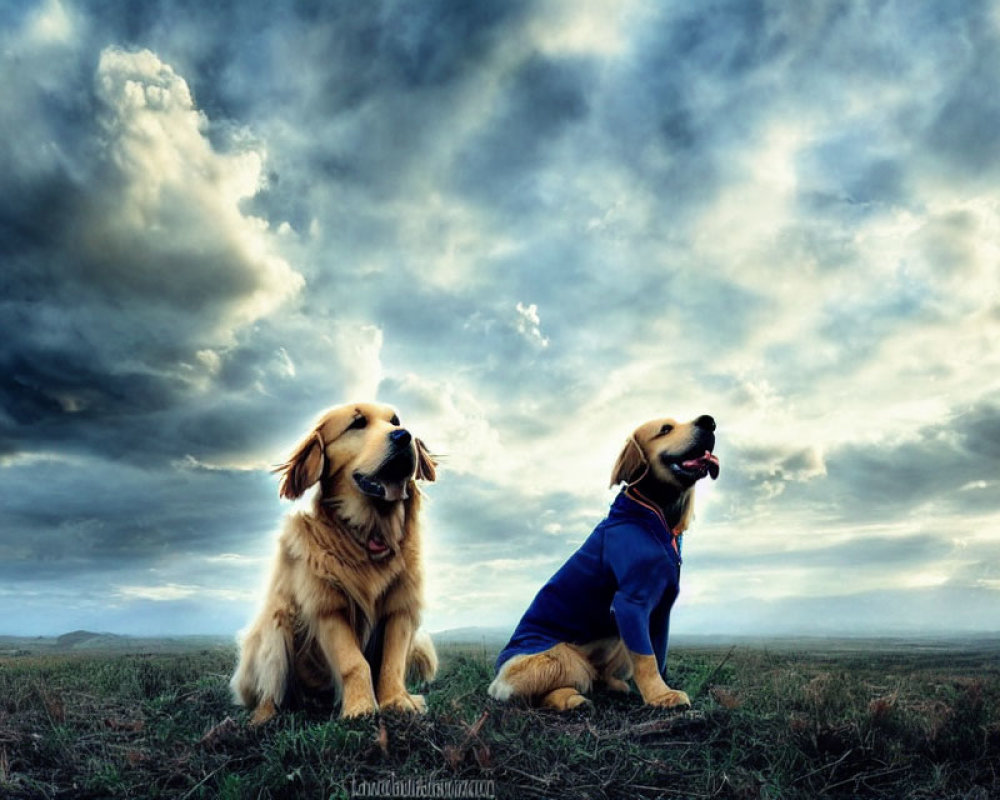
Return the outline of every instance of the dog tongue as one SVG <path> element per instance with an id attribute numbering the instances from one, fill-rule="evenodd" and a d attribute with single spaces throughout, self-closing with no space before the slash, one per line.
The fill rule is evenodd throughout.
<path id="1" fill-rule="evenodd" d="M 367 540 L 367 546 L 368 550 L 374 553 L 381 553 L 388 549 L 388 547 L 382 540 L 373 536 Z"/>
<path id="2" fill-rule="evenodd" d="M 701 457 L 683 462 L 681 466 L 687 470 L 699 470 L 710 475 L 713 480 L 717 479 L 720 471 L 719 459 L 711 452 L 706 451 Z"/>

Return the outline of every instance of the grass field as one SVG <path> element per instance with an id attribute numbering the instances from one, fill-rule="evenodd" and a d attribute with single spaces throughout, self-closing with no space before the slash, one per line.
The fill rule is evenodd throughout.
<path id="1" fill-rule="evenodd" d="M 673 715 L 643 708 L 635 694 L 623 698 L 596 693 L 592 709 L 565 715 L 491 701 L 484 692 L 491 677 L 491 653 L 483 647 L 442 647 L 440 677 L 425 689 L 430 713 L 418 718 L 389 715 L 342 723 L 322 705 L 286 714 L 261 729 L 248 729 L 245 712 L 230 705 L 227 682 L 235 657 L 233 649 L 212 647 L 186 652 L 131 654 L 116 652 L 31 652 L 27 647 L 0 657 L 0 798 L 331 798 L 409 796 L 525 798 L 769 798 L 868 797 L 984 800 L 1000 796 L 1000 650 L 995 645 L 963 648 L 837 647 L 813 644 L 808 649 L 747 647 L 676 648 L 671 654 L 671 683 L 690 693 L 694 709 Z"/>

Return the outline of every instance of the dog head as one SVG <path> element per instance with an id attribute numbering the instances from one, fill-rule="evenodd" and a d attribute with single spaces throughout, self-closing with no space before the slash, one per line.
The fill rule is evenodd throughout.
<path id="1" fill-rule="evenodd" d="M 644 479 L 650 479 L 666 486 L 681 490 L 688 489 L 708 474 L 714 480 L 719 477 L 719 460 L 711 453 L 715 448 L 715 420 L 706 414 L 687 422 L 678 422 L 672 419 L 654 419 L 639 426 L 628 439 L 611 472 L 611 486 L 621 483 L 632 484 Z"/>
<path id="2" fill-rule="evenodd" d="M 708 474 L 714 481 L 719 475 L 719 461 L 714 455 L 716 422 L 711 416 L 703 415 L 689 422 L 681 423 L 669 418 L 653 420 L 640 425 L 626 442 L 612 471 L 611 487 L 623 482 L 630 485 L 646 478 L 681 491 L 687 489 Z"/>
<path id="3" fill-rule="evenodd" d="M 681 423 L 669 418 L 653 420 L 640 425 L 627 440 L 612 470 L 611 487 L 624 482 L 630 486 L 641 484 L 643 491 L 667 510 L 673 530 L 679 533 L 685 531 L 693 517 L 693 487 L 696 482 L 708 475 L 714 480 L 719 476 L 719 461 L 714 455 L 716 422 L 711 416 L 703 415 L 689 422 Z"/>
<path id="4" fill-rule="evenodd" d="M 435 463 L 422 441 L 403 428 L 394 409 L 386 405 L 363 403 L 338 406 L 323 414 L 312 431 L 297 447 L 287 461 L 274 470 L 281 475 L 279 493 L 282 498 L 296 499 L 318 482 L 322 486 L 318 503 L 334 508 L 349 527 L 372 529 L 357 533 L 372 558 L 389 556 L 391 548 L 382 535 L 371 531 L 382 526 L 371 524 L 371 520 L 392 515 L 417 491 L 413 480 L 434 481 L 436 476 Z"/>

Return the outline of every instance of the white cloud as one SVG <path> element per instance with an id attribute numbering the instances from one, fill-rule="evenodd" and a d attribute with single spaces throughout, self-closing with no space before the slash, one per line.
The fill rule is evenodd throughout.
<path id="1" fill-rule="evenodd" d="M 157 602 L 173 602 L 184 600 L 211 599 L 230 602 L 251 602 L 257 593 L 252 590 L 244 589 L 209 587 L 187 584 L 167 583 L 155 585 L 120 585 L 115 587 L 115 594 L 119 599 L 127 601 L 143 600 Z"/>
<path id="2" fill-rule="evenodd" d="M 439 630 L 470 625 L 487 627 L 513 625 L 539 587 L 537 575 L 553 572 L 559 565 L 559 560 L 551 558 L 501 559 L 471 560 L 446 551 L 434 542 L 432 536 L 427 536 L 425 547 L 427 563 L 436 565 L 425 574 L 427 608 L 424 622 L 429 629 Z M 475 613 L 470 615 L 469 610 L 475 608 Z"/>
<path id="3" fill-rule="evenodd" d="M 455 291 L 476 286 L 497 262 L 518 252 L 522 245 L 511 235 L 495 228 L 490 217 L 481 210 L 457 197 L 440 191 L 435 187 L 432 176 L 416 176 L 411 190 L 418 201 L 408 197 L 382 210 L 392 221 L 395 236 L 399 238 L 399 248 L 422 283 Z M 396 267 L 397 255 L 390 252 L 391 263 L 376 262 L 363 265 L 363 269 L 375 272 L 390 272 Z"/>
<path id="4" fill-rule="evenodd" d="M 541 321 L 536 304 L 526 305 L 517 301 L 516 308 L 517 316 L 515 322 L 515 326 L 519 334 L 535 346 L 543 348 L 549 346 L 549 339 L 541 333 Z"/>
<path id="5" fill-rule="evenodd" d="M 150 600 L 160 602 L 166 602 L 189 598 L 201 593 L 200 587 L 188 585 L 170 584 L 146 586 L 136 585 L 126 585 L 116 587 L 116 592 L 120 598 Z"/>
<path id="6" fill-rule="evenodd" d="M 296 376 L 296 368 L 294 362 L 291 358 L 286 349 L 282 347 L 278 351 L 277 355 L 278 357 L 279 369 L 286 377 L 293 378 Z"/>
<path id="7" fill-rule="evenodd" d="M 443 469 L 457 473 L 478 475 L 487 464 L 491 474 L 499 480 L 504 480 L 518 469 L 501 445 L 499 434 L 490 421 L 488 412 L 472 390 L 454 381 L 438 381 L 407 372 L 393 386 L 394 395 L 399 397 L 399 405 L 404 424 L 412 429 L 413 433 L 424 440 L 432 452 L 443 455 Z"/>
<path id="8" fill-rule="evenodd" d="M 45 434 L 106 454 L 119 419 L 96 431 L 86 423 L 126 400 L 154 409 L 165 470 L 187 482 L 235 480 L 273 502 L 273 483 L 252 481 L 325 405 L 383 395 L 444 460 L 429 506 L 460 486 L 480 488 L 482 505 L 429 545 L 429 591 L 452 625 L 518 614 L 548 573 L 607 507 L 609 469 L 631 427 L 654 416 L 712 414 L 719 420 L 720 481 L 699 487 L 698 520 L 688 540 L 684 607 L 734 594 L 766 602 L 962 582 L 991 587 L 996 575 L 962 572 L 996 546 L 991 426 L 947 432 L 972 405 L 993 408 L 1000 393 L 1000 210 L 989 174 L 958 176 L 928 138 L 936 119 L 994 72 L 997 35 L 957 6 L 944 26 L 891 3 L 831 17 L 821 9 L 769 9 L 750 23 L 737 2 L 702 11 L 640 2 L 553 2 L 526 8 L 437 18 L 428 4 L 397 28 L 366 8 L 334 23 L 325 6 L 309 21 L 287 8 L 251 38 L 239 34 L 269 14 L 251 5 L 231 18 L 199 5 L 181 19 L 169 5 L 121 24 L 45 0 L 3 44 L 12 79 L 0 102 L 9 158 L 0 165 L 46 214 L 56 194 L 75 197 L 58 229 L 40 232 L 36 211 L 23 218 L 23 279 L 3 328 L 37 335 L 2 364 L 11 378 L 0 416 L 0 446 L 18 449 L 20 436 Z M 120 596 L 166 604 L 196 599 L 213 585 L 185 567 L 154 582 L 120 579 Z M 874 539 L 887 557 L 907 552 L 908 536 L 942 530 L 963 552 L 902 565 L 863 562 Z M 512 498 L 539 500 L 533 529 L 545 554 L 512 555 L 498 532 L 524 512 Z M 256 565 L 253 558 L 212 541 L 202 563 L 223 572 Z M 993 126 L 987 92 L 966 132 L 981 151 Z M 385 36 L 374 56 L 353 50 L 355 21 Z M 45 468 L 42 458 L 2 452 L 0 464 L 14 473 Z M 211 40 L 220 20 L 235 28 L 227 48 Z M 774 558 L 757 569 L 731 563 L 762 553 Z M 104 371 L 142 377 L 98 387 Z M 117 40 L 160 50 L 94 49 Z M 43 294 L 36 291 L 40 266 L 55 271 Z M 211 73 L 181 75 L 180 64 L 213 66 Z M 67 474 L 91 467 L 66 460 L 52 463 Z M 939 446 L 943 477 L 924 464 Z M 192 399 L 211 415 L 191 425 Z M 260 66 L 258 45 L 279 56 Z M 147 512 L 169 518 L 174 503 Z M 168 372 L 166 387 L 143 380 Z M 81 537 L 101 533 L 80 521 Z"/>
<path id="9" fill-rule="evenodd" d="M 214 556 L 206 556 L 204 559 L 207 563 L 228 565 L 236 567 L 249 566 L 258 566 L 267 563 L 269 559 L 265 557 L 253 557 L 238 553 L 222 553 Z"/>
<path id="10" fill-rule="evenodd" d="M 36 8 L 27 21 L 26 31 L 28 38 L 42 44 L 60 44 L 68 42 L 74 33 L 74 22 L 70 14 L 60 0 L 47 0 Z"/>
<path id="11" fill-rule="evenodd" d="M 263 459 L 252 459 L 248 456 L 238 460 L 220 460 L 206 461 L 197 458 L 191 454 L 187 454 L 181 459 L 174 460 L 171 464 L 173 469 L 184 471 L 197 471 L 202 470 L 212 472 L 266 472 L 272 468 L 274 459 L 269 460 Z"/>
<path id="12" fill-rule="evenodd" d="M 334 331 L 324 336 L 323 340 L 335 358 L 334 362 L 341 372 L 340 399 L 331 397 L 330 406 L 340 402 L 360 402 L 369 401 L 376 397 L 378 386 L 383 376 L 381 357 L 384 337 L 382 331 L 374 325 L 354 325 L 343 323 L 336 325 Z M 317 354 L 322 359 L 322 352 Z"/>
<path id="13" fill-rule="evenodd" d="M 108 47 L 101 54 L 94 83 L 100 104 L 101 146 L 108 174 L 103 195 L 93 199 L 81 243 L 89 258 L 88 274 L 81 277 L 108 295 L 185 308 L 201 302 L 217 311 L 211 328 L 203 333 L 212 343 L 231 344 L 233 331 L 271 313 L 300 290 L 304 281 L 277 252 L 276 237 L 264 220 L 243 213 L 240 203 L 263 188 L 263 152 L 249 148 L 230 154 L 217 152 L 207 137 L 208 119 L 196 108 L 187 82 L 150 50 L 128 51 Z"/>
<path id="14" fill-rule="evenodd" d="M 630 42 L 629 35 L 637 17 L 641 17 L 641 4 L 624 0 L 590 0 L 586 2 L 574 2 L 570 0 L 558 0 L 544 4 L 541 15 L 533 19 L 528 32 L 536 46 L 547 55 L 558 56 L 582 56 L 612 58 L 627 53 Z"/>

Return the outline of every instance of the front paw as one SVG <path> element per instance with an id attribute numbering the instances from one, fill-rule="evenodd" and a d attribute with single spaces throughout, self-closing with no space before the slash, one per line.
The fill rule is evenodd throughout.
<path id="1" fill-rule="evenodd" d="M 259 704 L 255 710 L 250 723 L 250 727 L 258 727 L 265 724 L 273 718 L 277 713 L 276 706 L 272 699 L 267 699 Z"/>
<path id="2" fill-rule="evenodd" d="M 426 703 L 423 695 L 413 695 L 404 691 L 381 701 L 379 705 L 381 710 L 386 711 L 393 711 L 409 713 L 426 713 Z"/>
<path id="3" fill-rule="evenodd" d="M 652 706 L 662 708 L 690 708 L 691 704 L 688 696 L 684 691 L 668 689 L 647 700 L 646 704 Z"/>
<path id="4" fill-rule="evenodd" d="M 343 702 L 340 716 L 343 718 L 354 718 L 373 714 L 378 710 L 378 706 L 373 697 L 364 695 L 351 698 L 345 698 Z"/>

